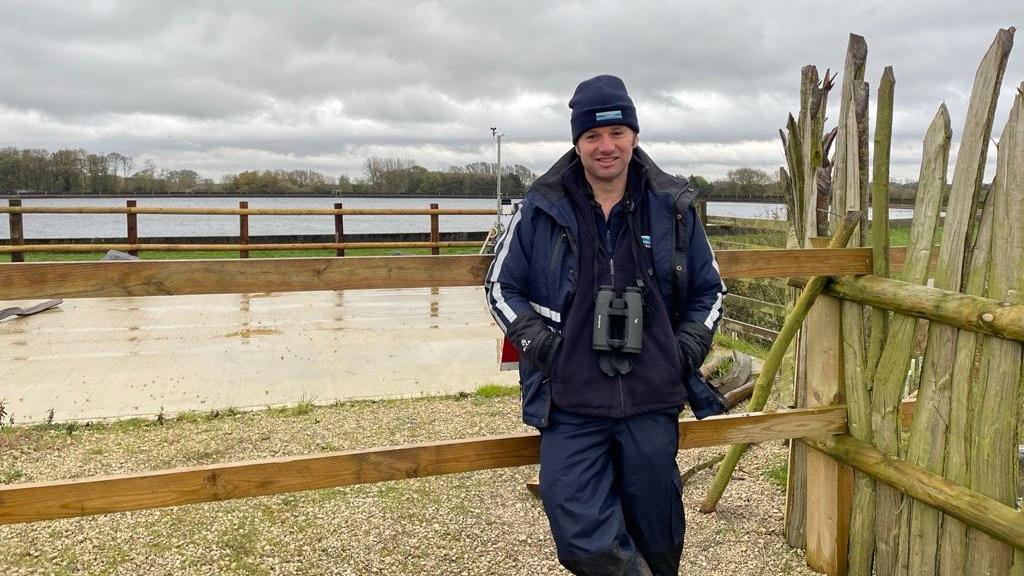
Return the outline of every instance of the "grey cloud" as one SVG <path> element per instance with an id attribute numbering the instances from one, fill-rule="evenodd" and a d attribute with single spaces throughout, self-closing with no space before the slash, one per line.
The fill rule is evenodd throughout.
<path id="1" fill-rule="evenodd" d="M 6 2 L 0 33 L 0 110 L 8 120 L 2 145 L 83 148 L 152 156 L 160 165 L 215 156 L 219 169 L 227 169 L 235 153 L 238 170 L 262 159 L 300 164 L 334 157 L 325 166 L 347 167 L 352 162 L 335 158 L 370 150 L 415 151 L 423 164 L 490 152 L 489 125 L 499 125 L 512 141 L 548 151 L 547 143 L 568 141 L 568 98 L 577 82 L 600 72 L 622 75 L 639 107 L 643 142 L 697 145 L 774 141 L 787 113 L 797 111 L 799 70 L 804 63 L 840 69 L 849 31 L 866 35 L 870 50 L 866 77 L 873 91 L 884 65 L 894 65 L 897 80 L 894 136 L 909 148 L 917 146 L 939 102 L 947 102 L 957 138 L 976 66 L 998 28 L 1024 22 L 1024 5 L 1000 1 L 976 2 L 825 3 L 667 2 L 624 5 L 620 2 L 432 2 L 364 1 L 302 4 L 184 0 L 179 2 Z M 1024 57 L 1012 56 L 995 129 L 1001 130 L 1014 86 L 1024 77 Z M 762 160 L 724 153 L 716 158 L 693 158 L 693 165 L 722 173 L 737 162 Z M 678 96 L 695 92 L 711 94 L 718 104 L 708 110 Z M 530 153 L 531 168 L 539 171 L 547 160 Z M 893 169 L 916 173 L 913 158 Z M 684 169 L 683 155 L 664 160 Z M 764 165 L 781 162 L 765 151 Z M 829 105 L 838 109 L 838 89 Z"/>

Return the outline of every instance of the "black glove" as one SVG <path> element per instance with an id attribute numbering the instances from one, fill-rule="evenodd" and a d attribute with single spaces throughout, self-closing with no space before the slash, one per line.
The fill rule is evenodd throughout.
<path id="1" fill-rule="evenodd" d="M 558 350 L 562 342 L 561 336 L 555 332 L 545 327 L 534 337 L 520 342 L 522 355 L 534 365 L 539 367 L 546 375 L 553 364 Z"/>

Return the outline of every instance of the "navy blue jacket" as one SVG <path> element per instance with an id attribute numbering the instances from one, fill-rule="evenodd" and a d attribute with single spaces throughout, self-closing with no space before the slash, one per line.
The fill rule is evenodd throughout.
<path id="1" fill-rule="evenodd" d="M 542 356 L 550 351 L 536 343 L 550 340 L 549 335 L 561 333 L 563 320 L 573 302 L 577 285 L 579 228 L 568 192 L 564 189 L 562 173 L 580 162 L 575 150 L 570 150 L 531 186 L 522 204 L 496 245 L 495 256 L 484 281 L 488 304 L 497 323 L 520 352 L 519 362 L 524 423 L 540 428 L 547 426 L 552 392 L 547 377 L 549 359 Z M 697 191 L 684 180 L 665 173 L 639 147 L 634 149 L 633 161 L 642 168 L 645 203 L 649 212 L 651 244 L 655 284 L 672 315 L 672 326 L 684 364 L 695 369 L 700 366 L 711 346 L 712 336 L 722 312 L 722 304 L 726 290 L 711 248 L 691 203 Z M 677 206 L 686 206 L 685 215 L 677 211 Z"/>

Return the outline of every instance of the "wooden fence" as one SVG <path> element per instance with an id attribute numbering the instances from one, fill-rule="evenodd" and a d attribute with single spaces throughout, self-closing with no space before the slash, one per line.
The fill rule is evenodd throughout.
<path id="1" fill-rule="evenodd" d="M 16 523 L 167 506 L 536 463 L 538 459 L 536 435 L 525 434 L 203 466 L 106 477 L 0 486 L 0 523 Z M 229 260 L 23 263 L 0 263 L 0 299 L 127 296 L 480 285 L 491 257 L 467 255 Z M 804 437 L 812 447 L 888 482 L 908 495 L 920 497 L 965 522 L 1012 543 L 1024 546 L 1024 518 L 1007 506 L 955 486 L 925 470 L 882 456 L 873 448 L 846 435 L 846 407 L 838 404 L 772 412 L 681 422 L 681 448 Z M 924 296 L 947 298 L 945 291 L 871 276 L 835 283 L 827 292 L 911 315 L 1024 340 L 1024 307 L 961 294 L 979 315 L 968 318 L 948 307 L 906 306 L 889 298 L 893 290 L 912 290 Z M 870 249 L 809 249 L 799 250 L 720 251 L 718 257 L 725 278 L 748 277 L 830 275 L 843 276 L 864 275 L 872 269 Z M 842 517 L 835 517 L 835 506 L 809 507 L 808 515 L 823 514 L 818 524 L 831 533 L 843 533 Z M 816 477 L 808 482 L 833 491 L 843 487 Z M 928 495 L 928 490 L 942 489 L 942 499 Z M 829 502 L 841 501 L 845 492 L 839 490 Z"/>
<path id="2" fill-rule="evenodd" d="M 136 200 L 127 200 L 125 207 L 67 206 L 23 206 L 20 199 L 12 198 L 0 211 L 9 215 L 10 241 L 6 246 L 0 245 L 0 254 L 11 254 L 11 262 L 24 262 L 24 253 L 41 252 L 91 252 L 117 250 L 137 255 L 138 251 L 239 251 L 239 258 L 248 258 L 250 250 L 335 250 L 337 256 L 345 256 L 345 249 L 360 248 L 401 249 L 408 248 L 429 248 L 434 256 L 443 248 L 480 247 L 481 243 L 474 241 L 440 241 L 439 216 L 467 216 L 496 215 L 496 209 L 441 209 L 435 202 L 427 209 L 400 208 L 396 209 L 362 209 L 344 208 L 342 203 L 334 203 L 333 208 L 250 208 L 247 201 L 239 201 L 239 208 L 151 207 L 139 207 Z M 125 243 L 100 243 L 32 244 L 26 243 L 23 220 L 25 214 L 125 214 Z M 138 234 L 138 215 L 206 215 L 239 216 L 238 244 L 179 243 L 167 244 L 141 243 Z M 332 216 L 334 223 L 334 242 L 271 243 L 250 244 L 249 216 Z M 345 216 L 429 216 L 430 236 L 427 242 L 345 242 Z"/>
<path id="3" fill-rule="evenodd" d="M 398 249 L 429 248 L 434 256 L 444 248 L 481 247 L 481 242 L 470 240 L 441 241 L 439 216 L 495 216 L 495 209 L 442 209 L 435 203 L 424 209 L 397 208 L 393 209 L 362 209 L 344 208 L 342 203 L 334 203 L 332 208 L 250 208 L 248 201 L 240 201 L 237 208 L 176 207 L 139 207 L 136 200 L 127 200 L 125 207 L 73 206 L 23 206 L 21 198 L 9 198 L 7 206 L 0 206 L 0 214 L 8 213 L 10 238 L 6 244 L 0 243 L 0 254 L 10 254 L 11 262 L 23 262 L 26 253 L 79 253 L 117 250 L 136 255 L 141 251 L 237 251 L 240 258 L 247 258 L 251 250 L 275 251 L 280 250 L 335 250 L 335 256 L 344 256 L 347 249 Z M 25 214 L 87 214 L 100 215 L 123 214 L 125 218 L 125 242 L 90 242 L 74 241 L 62 243 L 52 241 L 33 243 L 27 241 L 24 234 L 24 218 Z M 238 243 L 222 242 L 217 243 L 181 241 L 158 243 L 140 241 L 138 219 L 139 215 L 189 215 L 238 216 Z M 249 231 L 249 216 L 333 216 L 334 237 L 332 242 L 270 242 L 252 243 Z M 429 220 L 429 239 L 425 241 L 346 241 L 345 216 L 427 216 Z M 710 228 L 725 235 L 755 231 L 781 232 L 785 230 L 785 222 L 755 219 L 722 217 L 704 215 L 703 219 Z"/>

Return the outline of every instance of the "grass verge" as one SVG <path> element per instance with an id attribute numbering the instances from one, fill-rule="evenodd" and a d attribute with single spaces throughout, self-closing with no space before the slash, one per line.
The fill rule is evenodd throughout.
<path id="1" fill-rule="evenodd" d="M 720 346 L 736 350 L 762 359 L 766 359 L 768 355 L 769 349 L 763 345 L 730 336 L 719 331 L 714 334 L 714 343 Z"/>
<path id="2" fill-rule="evenodd" d="M 475 392 L 475 396 L 479 398 L 513 397 L 518 397 L 520 393 L 520 390 L 518 386 L 505 386 L 494 384 L 490 384 L 479 387 Z"/>

